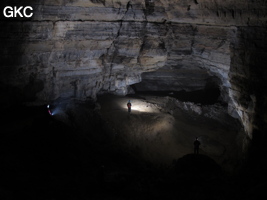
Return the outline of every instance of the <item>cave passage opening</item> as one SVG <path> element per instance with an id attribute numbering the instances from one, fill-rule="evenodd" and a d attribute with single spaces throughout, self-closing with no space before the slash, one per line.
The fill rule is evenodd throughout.
<path id="1" fill-rule="evenodd" d="M 134 85 L 131 86 L 135 92 L 136 95 L 142 95 L 147 94 L 145 95 L 162 96 L 168 96 L 173 97 L 179 100 L 179 101 L 188 102 L 192 102 L 196 104 L 209 105 L 211 105 L 219 102 L 220 93 L 220 89 L 218 87 L 214 88 L 204 89 L 206 90 L 188 91 L 183 90 L 179 91 L 138 91 Z"/>
<path id="2" fill-rule="evenodd" d="M 219 78 L 214 76 L 210 76 L 204 75 L 201 79 L 189 81 L 183 79 L 179 79 L 172 77 L 164 78 L 166 77 L 157 77 L 157 72 L 147 72 L 142 74 L 142 80 L 140 83 L 134 84 L 130 86 L 134 91 L 136 96 L 148 95 L 159 96 L 169 96 L 177 99 L 184 102 L 192 102 L 196 104 L 208 105 L 212 105 L 218 103 L 222 103 L 221 100 L 220 82 Z"/>

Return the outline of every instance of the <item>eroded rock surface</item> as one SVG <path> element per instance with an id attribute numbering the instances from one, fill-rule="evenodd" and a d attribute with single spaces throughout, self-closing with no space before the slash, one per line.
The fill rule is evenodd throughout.
<path id="1" fill-rule="evenodd" d="M 85 1 L 79 0 L 59 0 L 57 1 L 34 1 L 32 4 L 34 8 L 34 17 L 29 20 L 9 20 L 1 18 L 1 39 L 1 46 L 3 50 L 1 56 L 1 88 L 2 102 L 6 104 L 24 101 L 47 102 L 62 97 L 72 97 L 80 99 L 95 98 L 98 93 L 109 92 L 122 95 L 129 93 L 129 86 L 142 81 L 141 73 L 159 70 L 151 77 L 156 81 L 164 81 L 166 85 L 177 86 L 178 89 L 193 90 L 204 88 L 209 77 L 215 77 L 221 92 L 221 100 L 228 103 L 229 112 L 232 116 L 240 118 L 248 135 L 252 138 L 253 129 L 259 129 L 266 128 L 266 114 L 262 111 L 266 109 L 266 72 L 264 64 L 267 58 L 266 53 L 266 8 L 267 4 L 265 0 L 249 1 L 234 1 L 188 0 L 178 1 L 156 0 L 120 1 L 106 0 Z"/>

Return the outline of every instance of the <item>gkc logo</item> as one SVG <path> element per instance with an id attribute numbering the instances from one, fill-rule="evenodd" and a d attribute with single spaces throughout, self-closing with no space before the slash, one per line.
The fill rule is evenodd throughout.
<path id="1" fill-rule="evenodd" d="M 3 13 L 6 18 L 10 18 L 19 16 L 20 17 L 24 17 L 29 18 L 33 16 L 33 8 L 31 6 L 27 6 L 25 7 L 21 6 L 17 8 L 15 5 L 14 8 L 10 6 L 6 6 L 3 11 Z M 28 11 L 29 10 L 31 11 Z"/>

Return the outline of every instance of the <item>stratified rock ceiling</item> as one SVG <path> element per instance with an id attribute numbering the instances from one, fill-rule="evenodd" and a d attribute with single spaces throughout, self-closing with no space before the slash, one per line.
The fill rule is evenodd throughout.
<path id="1" fill-rule="evenodd" d="M 221 91 L 221 97 L 228 105 L 230 114 L 241 119 L 248 134 L 252 134 L 252 128 L 258 126 L 254 119 L 259 118 L 266 122 L 266 115 L 260 110 L 266 108 L 266 69 L 265 64 L 267 60 L 267 38 L 266 34 L 267 12 L 267 0 L 259 0 L 140 0 L 39 0 L 32 3 L 34 10 L 34 17 L 29 20 L 1 20 L 1 44 L 3 51 L 1 58 L 1 82 L 5 97 L 2 101 L 9 102 L 13 94 L 8 89 L 17 93 L 16 98 L 25 101 L 48 102 L 60 97 L 74 97 L 80 99 L 95 98 L 98 92 L 109 92 L 125 95 L 128 91 L 128 86 L 142 81 L 141 73 L 159 70 L 150 78 L 161 81 L 165 79 L 165 85 L 170 85 L 171 90 L 198 90 L 204 88 L 208 77 L 216 77 Z M 156 89 L 161 89 L 159 84 Z"/>

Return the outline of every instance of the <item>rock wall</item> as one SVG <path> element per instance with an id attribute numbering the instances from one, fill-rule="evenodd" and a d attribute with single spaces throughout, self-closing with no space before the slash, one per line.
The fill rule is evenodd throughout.
<path id="1" fill-rule="evenodd" d="M 237 110 L 239 116 L 240 116 L 246 131 L 249 135 L 250 138 L 256 138 L 260 143 L 264 143 L 265 139 L 265 135 L 267 120 L 266 114 L 267 102 L 267 70 L 265 66 L 267 62 L 267 36 L 266 27 L 239 27 L 237 33 L 236 39 L 232 46 L 231 67 L 229 74 L 229 79 L 232 87 L 229 89 L 230 103 L 229 109 L 230 108 Z"/>
<path id="2" fill-rule="evenodd" d="M 12 102 L 48 102 L 61 97 L 72 97 L 80 99 L 93 98 L 100 92 L 110 92 L 123 95 L 127 94 L 129 85 L 141 82 L 141 73 L 160 70 L 158 74 L 168 70 L 167 84 L 171 85 L 177 74 L 182 78 L 177 80 L 182 84 L 176 86 L 182 88 L 189 84 L 181 79 L 192 76 L 190 90 L 199 89 L 204 85 L 208 75 L 220 78 L 221 98 L 229 104 L 229 113 L 233 116 L 240 118 L 244 125 L 246 132 L 252 137 L 253 127 L 262 127 L 266 120 L 266 116 L 261 109 L 266 103 L 266 92 L 261 89 L 266 83 L 266 72 L 263 67 L 263 63 L 266 59 L 266 15 L 267 0 L 218 1 L 210 0 L 119 0 L 60 0 L 54 1 L 46 0 L 28 1 L 34 7 L 34 15 L 30 20 L 20 19 L 6 19 L 1 16 L 1 30 L 0 37 L 2 49 L 1 59 L 1 89 L 2 103 L 8 104 Z M 18 5 L 17 1 L 3 1 L 1 8 L 9 2 Z M 204 77 L 199 78 L 199 73 L 205 73 Z M 259 125 L 257 121 L 259 117 L 261 121 Z M 159 79 L 156 75 L 152 78 Z"/>

